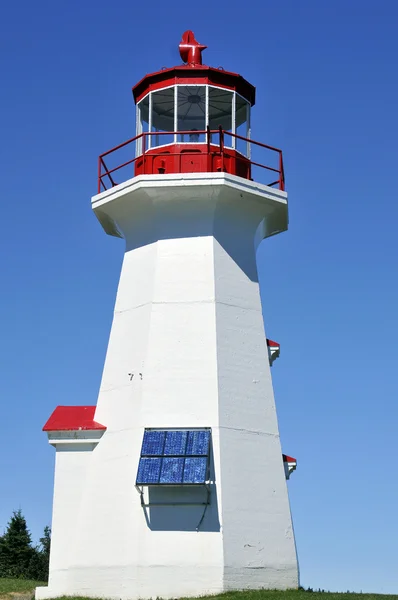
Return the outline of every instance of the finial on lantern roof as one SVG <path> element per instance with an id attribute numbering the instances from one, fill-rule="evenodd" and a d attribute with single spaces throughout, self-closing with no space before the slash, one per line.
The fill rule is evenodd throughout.
<path id="1" fill-rule="evenodd" d="M 202 51 L 208 47 L 203 45 L 196 41 L 194 33 L 190 30 L 186 30 L 183 34 L 181 42 L 179 45 L 180 55 L 184 62 L 191 66 L 202 65 Z"/>

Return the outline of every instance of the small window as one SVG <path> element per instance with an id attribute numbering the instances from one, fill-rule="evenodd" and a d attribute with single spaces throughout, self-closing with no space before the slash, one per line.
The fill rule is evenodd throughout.
<path id="1" fill-rule="evenodd" d="M 193 485 L 204 484 L 208 481 L 209 475 L 210 429 L 168 430 L 145 429 L 136 482 L 136 485 L 148 486 L 153 485 Z"/>
<path id="2" fill-rule="evenodd" d="M 177 130 L 188 132 L 183 134 L 179 134 L 178 139 L 179 142 L 200 143 L 205 141 L 205 134 L 197 133 L 206 129 L 206 86 L 178 86 L 177 93 Z"/>

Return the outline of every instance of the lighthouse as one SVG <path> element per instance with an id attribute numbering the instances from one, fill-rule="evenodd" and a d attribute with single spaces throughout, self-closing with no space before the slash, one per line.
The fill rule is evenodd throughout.
<path id="1" fill-rule="evenodd" d="M 136 109 L 136 136 L 99 156 L 98 192 L 92 199 L 92 209 L 107 235 L 125 239 L 125 251 L 97 405 L 58 406 L 43 427 L 56 451 L 49 586 L 37 588 L 36 599 L 73 595 L 131 600 L 197 596 L 235 589 L 297 588 L 299 584 L 297 556 L 286 482 L 297 462 L 282 452 L 270 368 L 280 351 L 279 344 L 265 337 L 255 251 L 263 240 L 288 229 L 288 206 L 281 150 L 255 140 L 251 130 L 251 110 L 255 103 L 255 88 L 239 74 L 201 64 L 205 46 L 197 42 L 192 31 L 186 31 L 179 46 L 183 64 L 146 75 L 132 88 Z"/>

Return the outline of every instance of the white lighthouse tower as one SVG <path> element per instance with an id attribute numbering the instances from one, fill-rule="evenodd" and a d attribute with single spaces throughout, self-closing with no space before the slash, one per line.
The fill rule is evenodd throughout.
<path id="1" fill-rule="evenodd" d="M 179 47 L 184 64 L 147 75 L 132 89 L 137 108 L 137 136 L 99 157 L 99 192 L 92 200 L 92 208 L 107 234 L 124 238 L 126 247 L 97 406 L 57 407 L 44 428 L 56 450 L 56 459 L 49 586 L 36 589 L 36 599 L 69 595 L 131 599 L 188 597 L 244 588 L 298 588 L 298 565 L 286 481 L 296 461 L 282 454 L 270 370 L 271 363 L 279 354 L 279 345 L 265 338 L 256 263 L 256 249 L 262 240 L 287 229 L 287 204 L 281 151 L 251 140 L 250 112 L 255 100 L 255 88 L 238 74 L 202 65 L 202 47 L 188 30 Z"/>

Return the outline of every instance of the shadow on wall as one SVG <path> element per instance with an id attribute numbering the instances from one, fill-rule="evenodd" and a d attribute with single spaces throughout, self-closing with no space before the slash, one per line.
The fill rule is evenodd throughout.
<path id="1" fill-rule="evenodd" d="M 220 531 L 220 525 L 218 512 L 217 491 L 214 475 L 214 464 L 211 454 L 210 465 L 210 479 L 211 483 L 207 486 L 153 486 L 144 490 L 143 499 L 145 503 L 143 510 L 148 527 L 154 531 L 195 531 L 216 532 Z"/>
<path id="2" fill-rule="evenodd" d="M 131 223 L 129 238 L 126 244 L 126 252 L 162 240 L 213 236 L 219 244 L 251 281 L 258 282 L 256 258 L 256 251 L 258 243 L 255 236 L 262 224 L 263 218 L 260 211 L 252 209 L 242 214 L 240 203 L 229 201 L 228 198 L 215 204 L 212 200 L 206 202 L 199 198 L 196 202 L 183 202 L 173 201 L 173 203 L 161 202 L 156 206 L 146 203 L 136 220 Z M 252 251 L 242 252 L 242 248 Z M 137 201 L 135 208 L 139 209 Z"/>

